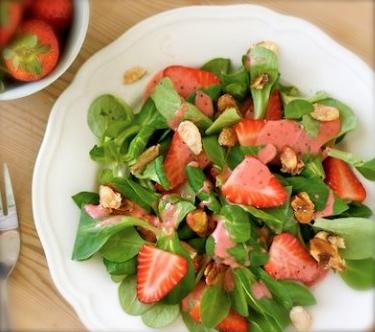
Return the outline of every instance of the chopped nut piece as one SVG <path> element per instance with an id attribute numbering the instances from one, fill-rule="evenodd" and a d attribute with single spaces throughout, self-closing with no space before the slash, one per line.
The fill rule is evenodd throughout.
<path id="1" fill-rule="evenodd" d="M 225 94 L 221 96 L 220 96 L 217 102 L 217 107 L 219 115 L 220 114 L 226 110 L 228 108 L 234 107 L 234 108 L 238 109 L 238 106 L 236 100 L 229 94 Z"/>
<path id="2" fill-rule="evenodd" d="M 281 151 L 280 156 L 280 161 L 282 166 L 281 171 L 282 172 L 289 173 L 293 175 L 296 175 L 300 173 L 304 166 L 303 162 L 298 156 L 294 150 L 288 146 L 284 146 Z"/>
<path id="3" fill-rule="evenodd" d="M 339 110 L 337 108 L 322 104 L 316 103 L 313 105 L 314 109 L 310 114 L 310 116 L 315 119 L 322 122 L 331 121 L 338 119 L 340 116 Z"/>
<path id="4" fill-rule="evenodd" d="M 147 72 L 146 69 L 143 68 L 139 66 L 135 66 L 125 71 L 123 78 L 124 84 L 130 84 L 135 82 L 142 78 L 146 73 Z"/>
<path id="5" fill-rule="evenodd" d="M 252 82 L 251 84 L 251 88 L 258 90 L 259 90 L 263 89 L 266 84 L 268 83 L 269 79 L 269 78 L 268 74 L 261 74 L 255 78 Z"/>
<path id="6" fill-rule="evenodd" d="M 225 290 L 229 292 L 231 292 L 234 290 L 235 286 L 235 282 L 234 275 L 232 271 L 233 270 L 229 268 L 225 271 L 224 275 L 224 279 L 223 284 Z"/>
<path id="7" fill-rule="evenodd" d="M 230 147 L 231 147 L 235 146 L 238 141 L 238 139 L 235 130 L 232 128 L 223 128 L 219 136 L 218 141 L 221 146 Z"/>
<path id="8" fill-rule="evenodd" d="M 208 218 L 207 214 L 204 210 L 200 209 L 196 209 L 188 214 L 186 220 L 187 223 L 190 228 L 201 237 L 205 237 L 208 233 L 207 234 L 208 228 Z"/>
<path id="9" fill-rule="evenodd" d="M 130 167 L 130 170 L 132 174 L 142 172 L 146 165 L 155 159 L 159 154 L 159 145 L 155 145 L 150 147 L 141 154 L 137 159 L 135 164 Z"/>
<path id="10" fill-rule="evenodd" d="M 209 286 L 223 282 L 224 274 L 226 270 L 226 266 L 222 264 L 214 263 L 216 262 L 210 262 L 207 266 L 204 272 L 205 280 L 207 285 Z"/>
<path id="11" fill-rule="evenodd" d="M 257 43 L 256 46 L 259 46 L 267 49 L 277 54 L 278 54 L 278 48 L 277 44 L 271 41 L 264 41 Z"/>
<path id="12" fill-rule="evenodd" d="M 182 121 L 178 127 L 177 131 L 185 143 L 195 155 L 199 155 L 201 153 L 202 149 L 202 140 L 200 132 L 198 128 L 193 122 L 189 121 Z"/>
<path id="13" fill-rule="evenodd" d="M 299 223 L 305 224 L 310 223 L 313 218 L 315 209 L 314 203 L 311 200 L 309 196 L 306 192 L 301 192 L 296 195 L 295 195 L 291 201 L 291 205 L 293 209 L 295 217 Z"/>
<path id="14" fill-rule="evenodd" d="M 312 321 L 311 315 L 306 311 L 306 309 L 301 306 L 295 306 L 290 310 L 289 315 L 291 321 L 293 325 L 298 331 L 303 332 L 307 332 L 309 331 L 311 327 Z"/>
<path id="15" fill-rule="evenodd" d="M 344 240 L 340 237 L 331 235 L 325 232 L 318 232 L 314 238 L 310 240 L 310 253 L 319 264 L 322 267 L 326 269 L 331 268 L 337 271 L 341 271 L 345 270 L 346 266 L 345 260 L 339 255 L 338 248 L 345 248 Z M 339 247 L 338 245 L 342 246 L 344 247 Z"/>
<path id="16" fill-rule="evenodd" d="M 111 188 L 107 186 L 101 185 L 99 188 L 100 205 L 105 208 L 116 209 L 118 209 L 121 205 L 122 201 L 121 194 L 116 192 Z"/>

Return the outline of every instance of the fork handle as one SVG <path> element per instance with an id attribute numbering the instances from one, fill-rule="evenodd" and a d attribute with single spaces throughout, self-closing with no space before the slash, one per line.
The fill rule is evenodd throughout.
<path id="1" fill-rule="evenodd" d="M 2 279 L 0 281 L 0 331 L 2 332 L 6 332 L 10 331 L 9 315 L 8 311 L 7 290 L 7 284 L 6 280 Z"/>

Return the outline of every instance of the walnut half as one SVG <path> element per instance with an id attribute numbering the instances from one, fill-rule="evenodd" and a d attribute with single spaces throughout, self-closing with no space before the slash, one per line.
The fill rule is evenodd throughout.
<path id="1" fill-rule="evenodd" d="M 238 141 L 238 139 L 235 130 L 232 128 L 226 127 L 228 128 L 223 128 L 219 136 L 218 141 L 221 146 L 230 147 L 232 147 L 236 145 Z"/>
<path id="2" fill-rule="evenodd" d="M 261 74 L 254 79 L 251 83 L 251 88 L 258 90 L 262 90 L 264 87 L 269 81 L 269 75 L 264 73 L 265 74 Z"/>
<path id="3" fill-rule="evenodd" d="M 336 271 L 344 271 L 346 267 L 345 261 L 340 255 L 338 249 L 341 248 L 345 248 L 345 244 L 343 239 L 338 236 L 330 235 L 326 232 L 318 232 L 314 238 L 310 240 L 310 253 L 319 264 L 321 266 L 326 269 L 331 268 Z"/>
<path id="4" fill-rule="evenodd" d="M 310 223 L 313 218 L 315 210 L 315 207 L 308 194 L 308 193 L 304 192 L 300 192 L 292 198 L 291 203 L 292 208 L 296 219 L 299 223 L 306 224 Z"/>
<path id="5" fill-rule="evenodd" d="M 281 167 L 281 172 L 288 173 L 294 175 L 295 175 L 299 174 L 302 170 L 304 166 L 304 165 L 303 161 L 299 158 L 297 154 L 293 149 L 288 146 L 284 146 L 281 151 L 280 154 L 280 160 L 282 168 Z"/>

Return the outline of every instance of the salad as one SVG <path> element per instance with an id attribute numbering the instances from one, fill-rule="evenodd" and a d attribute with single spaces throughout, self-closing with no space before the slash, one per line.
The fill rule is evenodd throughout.
<path id="1" fill-rule="evenodd" d="M 278 48 L 274 42 L 261 42 L 251 47 L 243 57 L 240 68 L 233 69 L 229 58 L 214 58 L 198 69 L 174 64 L 155 74 L 146 87 L 142 107 L 136 112 L 120 97 L 109 94 L 101 95 L 92 102 L 88 112 L 88 125 L 99 141 L 90 151 L 90 158 L 99 163 L 98 192 L 80 192 L 72 197 L 81 212 L 72 258 L 80 262 L 99 255 L 113 281 L 119 283 L 119 301 L 126 314 L 140 316 L 145 325 L 154 328 L 162 328 L 174 322 L 181 315 L 189 331 L 256 332 L 284 331 L 291 323 L 300 331 L 308 331 L 312 321 L 307 307 L 316 303 L 311 288 L 329 273 L 335 273 L 351 287 L 360 290 L 375 287 L 375 222 L 369 218 L 373 211 L 363 203 L 367 195 L 362 179 L 375 180 L 375 159 L 364 161 L 337 147 L 357 125 L 356 117 L 348 106 L 321 91 L 306 97 L 296 87 L 282 84 L 278 67 Z"/>

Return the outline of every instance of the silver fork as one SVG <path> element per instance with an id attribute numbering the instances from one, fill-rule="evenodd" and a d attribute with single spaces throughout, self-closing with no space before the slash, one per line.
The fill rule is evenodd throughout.
<path id="1" fill-rule="evenodd" d="M 3 169 L 5 194 L 6 214 L 2 204 L 1 191 L 0 192 L 0 301 L 0 332 L 10 331 L 10 326 L 8 310 L 7 295 L 7 280 L 18 260 L 20 248 L 20 237 L 18 227 L 18 219 L 12 186 L 8 168 L 6 164 L 4 164 Z"/>

